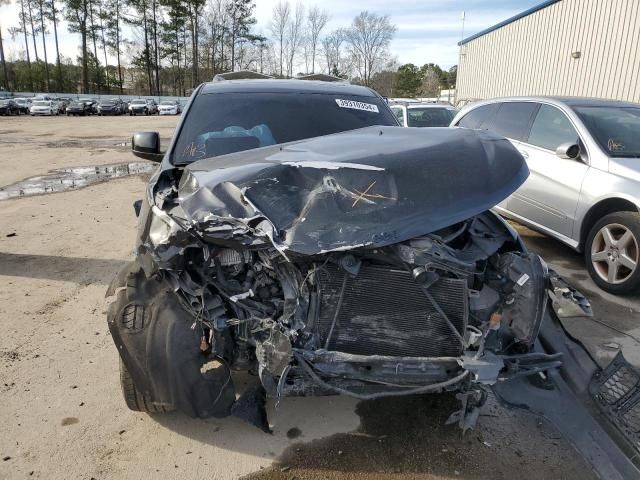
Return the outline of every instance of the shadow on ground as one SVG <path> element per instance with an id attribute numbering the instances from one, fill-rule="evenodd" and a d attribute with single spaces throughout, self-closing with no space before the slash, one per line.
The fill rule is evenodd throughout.
<path id="1" fill-rule="evenodd" d="M 111 281 L 114 276 L 129 261 L 123 260 L 58 256 L 5 253 L 0 251 L 0 276 L 8 276 L 67 281 L 82 284 L 100 283 L 106 285 Z"/>
<path id="2" fill-rule="evenodd" d="M 471 479 L 510 479 L 527 480 L 557 478 L 583 480 L 594 478 L 589 468 L 550 425 L 536 417 L 504 409 L 491 399 L 484 408 L 477 429 L 468 431 L 464 436 L 458 426 L 445 426 L 445 421 L 458 404 L 452 394 L 380 399 L 358 403 L 356 411 L 362 422 L 355 432 L 338 434 L 306 443 L 297 443 L 287 448 L 272 467 L 246 476 L 245 480 L 298 479 L 405 479 L 409 478 L 432 479 L 458 478 Z"/>

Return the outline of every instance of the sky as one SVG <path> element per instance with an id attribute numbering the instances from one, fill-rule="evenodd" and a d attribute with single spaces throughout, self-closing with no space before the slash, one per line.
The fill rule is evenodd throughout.
<path id="1" fill-rule="evenodd" d="M 457 64 L 458 49 L 457 44 L 463 36 L 467 37 L 540 3 L 542 0 L 300 0 L 307 7 L 317 5 L 330 13 L 330 20 L 324 33 L 340 27 L 348 26 L 354 17 L 364 9 L 380 14 L 387 14 L 398 29 L 390 47 L 392 54 L 397 57 L 400 64 L 409 63 L 420 65 L 427 63 L 435 63 L 446 69 Z M 0 7 L 0 26 L 4 43 L 6 56 L 10 59 L 18 56 L 23 46 L 19 38 L 12 40 L 7 29 L 18 24 L 18 12 L 15 0 L 10 5 Z M 269 24 L 273 7 L 279 0 L 255 0 L 256 31 L 269 37 Z M 64 23 L 60 26 L 59 38 L 61 54 L 74 59 L 78 54 L 79 36 L 67 33 Z M 52 35 L 48 35 L 47 46 L 50 62 L 54 61 L 54 47 Z M 38 37 L 38 53 L 42 57 L 41 39 Z M 463 33 L 461 14 L 465 10 L 464 32 Z"/>

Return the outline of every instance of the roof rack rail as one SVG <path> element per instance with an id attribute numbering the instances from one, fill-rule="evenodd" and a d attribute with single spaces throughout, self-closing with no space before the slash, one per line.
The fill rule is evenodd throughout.
<path id="1" fill-rule="evenodd" d="M 239 71 L 235 71 L 217 74 L 213 77 L 212 81 L 223 81 L 227 80 L 248 79 L 270 79 L 274 77 L 268 75 L 248 70 L 241 70 Z"/>

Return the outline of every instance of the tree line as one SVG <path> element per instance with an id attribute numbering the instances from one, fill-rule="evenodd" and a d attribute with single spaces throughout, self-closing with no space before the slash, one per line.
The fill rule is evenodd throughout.
<path id="1" fill-rule="evenodd" d="M 0 39 L 0 54 L 3 72 L 0 78 L 0 89 L 19 91 L 69 91 L 85 93 L 131 93 L 155 95 L 186 95 L 197 85 L 219 73 L 237 70 L 250 70 L 282 78 L 322 72 L 370 86 L 382 71 L 398 68 L 389 51 L 389 45 L 397 30 L 388 16 L 365 11 L 356 16 L 349 25 L 329 31 L 330 13 L 316 6 L 306 7 L 302 4 L 283 0 L 274 6 L 266 32 L 256 31 L 255 0 L 15 0 L 19 13 L 18 24 L 9 26 L 9 35 L 21 45 L 19 58 L 7 59 Z M 64 19 L 70 33 L 78 35 L 79 45 L 77 58 L 65 58 L 59 50 L 60 23 Z"/>

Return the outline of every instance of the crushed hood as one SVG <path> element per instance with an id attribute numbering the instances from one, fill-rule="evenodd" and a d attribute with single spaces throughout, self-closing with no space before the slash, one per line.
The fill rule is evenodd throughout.
<path id="1" fill-rule="evenodd" d="M 514 192 L 527 178 L 528 170 L 523 158 L 507 140 L 484 132 L 462 129 L 439 128 L 423 129 L 388 127 L 369 127 L 362 129 L 286 144 L 245 151 L 194 162 L 187 167 L 181 179 L 178 194 L 183 220 L 206 237 L 231 241 L 240 231 L 266 237 L 280 250 L 309 255 L 364 246 L 385 246 L 429 233 L 467 219 L 492 207 Z"/>

